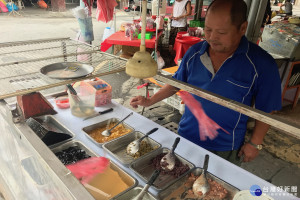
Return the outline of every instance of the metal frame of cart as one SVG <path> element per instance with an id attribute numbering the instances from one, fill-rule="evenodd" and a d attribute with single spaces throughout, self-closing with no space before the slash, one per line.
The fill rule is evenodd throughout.
<path id="1" fill-rule="evenodd" d="M 54 155 L 52 153 L 32 131 L 26 124 L 22 123 L 13 124 L 11 119 L 7 119 L 12 115 L 5 114 L 6 118 L 3 117 L 5 113 L 9 113 L 10 109 L 7 107 L 15 101 L 13 97 L 37 91 L 41 91 L 46 95 L 58 92 L 57 88 L 72 82 L 88 79 L 124 71 L 126 60 L 119 57 L 101 52 L 90 45 L 66 38 L 53 39 L 38 40 L 0 44 L 0 71 L 1 69 L 0 82 L 1 86 L 0 91 L 0 114 L 0 118 L 10 124 L 12 128 L 16 128 L 15 132 L 18 136 L 23 138 L 46 163 L 49 169 L 68 190 L 75 199 L 92 199 L 91 195 L 80 185 L 75 177 L 70 174 L 68 170 L 58 163 L 57 159 L 53 159 Z M 169 76 L 158 74 L 154 79 L 170 84 L 206 99 L 251 117 L 271 125 L 275 128 L 283 131 L 292 136 L 299 138 L 300 129 L 299 125 L 288 122 L 271 115 L 237 102 L 173 79 Z M 40 73 L 40 68 L 48 64 L 59 62 L 65 62 L 78 61 L 94 66 L 95 70 L 93 73 L 83 78 L 67 80 L 57 80 L 48 78 Z M 8 60 L 1 63 L 1 60 Z"/>

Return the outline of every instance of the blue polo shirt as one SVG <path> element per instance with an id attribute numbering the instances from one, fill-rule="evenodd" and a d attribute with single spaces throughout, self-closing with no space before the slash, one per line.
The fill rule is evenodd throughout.
<path id="1" fill-rule="evenodd" d="M 277 65 L 273 58 L 265 51 L 260 47 L 248 41 L 246 37 L 242 37 L 239 46 L 233 55 L 227 59 L 215 74 L 208 53 L 209 44 L 205 41 L 196 44 L 189 49 L 185 55 L 177 72 L 175 73 L 174 78 L 214 93 L 244 104 L 250 106 L 253 98 L 255 101 L 255 108 L 263 111 L 269 113 L 273 111 L 281 109 L 281 83 Z M 242 114 L 197 96 L 193 95 L 201 103 L 206 114 L 219 125 L 230 133 L 229 135 L 220 129 L 217 137 L 213 140 L 208 139 L 205 141 L 200 141 L 198 126 L 198 122 L 189 109 L 185 106 L 185 111 L 179 124 L 179 134 L 189 140 L 209 150 L 224 151 L 236 150 L 240 148 L 244 141 L 248 116 Z"/>

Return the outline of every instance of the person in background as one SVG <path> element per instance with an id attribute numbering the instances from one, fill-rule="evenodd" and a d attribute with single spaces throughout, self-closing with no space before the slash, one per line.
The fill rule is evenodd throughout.
<path id="1" fill-rule="evenodd" d="M 290 15 L 292 15 L 293 6 L 291 2 L 291 0 L 286 0 L 284 4 L 280 6 L 280 8 L 285 7 L 285 14 Z"/>
<path id="2" fill-rule="evenodd" d="M 184 56 L 178 70 L 173 77 L 174 78 L 181 81 L 243 104 L 250 106 L 255 102 L 255 108 L 267 113 L 281 109 L 281 83 L 278 68 L 274 59 L 267 52 L 257 45 L 248 41 L 244 35 L 248 26 L 247 17 L 247 4 L 242 0 L 215 0 L 209 5 L 205 20 L 205 40 L 194 45 L 190 48 Z M 204 141 L 200 140 L 198 125 L 197 120 L 187 106 L 179 124 L 178 133 L 183 137 L 198 145 L 235 164 L 240 165 L 241 161 L 248 162 L 253 160 L 258 154 L 262 147 L 263 139 L 269 129 L 269 125 L 257 120 L 251 136 L 249 140 L 245 142 L 245 135 L 247 128 L 247 124 L 248 116 L 242 114 L 197 96 L 193 95 L 195 99 L 199 101 L 207 115 L 230 134 L 220 129 L 218 131 L 218 136 L 213 140 L 208 139 Z M 132 98 L 130 103 L 133 108 L 140 106 L 150 106 L 176 93 L 179 89 L 166 83 L 157 93 L 150 97 L 145 97 L 139 96 Z"/>
<path id="3" fill-rule="evenodd" d="M 175 0 L 168 0 L 168 5 L 171 6 L 172 6 Z"/>
<path id="4" fill-rule="evenodd" d="M 267 24 L 271 24 L 272 12 L 271 7 L 270 3 L 271 4 L 269 0 L 268 0 L 264 16 L 262 24 L 261 28 L 262 27 L 263 27 Z"/>
<path id="5" fill-rule="evenodd" d="M 171 27 L 169 39 L 169 51 L 172 52 L 176 37 L 178 32 L 185 31 L 187 31 L 187 17 L 191 15 L 192 11 L 191 4 L 190 0 L 176 0 L 173 5 L 173 10 L 172 14 L 170 18 L 171 20 Z"/>

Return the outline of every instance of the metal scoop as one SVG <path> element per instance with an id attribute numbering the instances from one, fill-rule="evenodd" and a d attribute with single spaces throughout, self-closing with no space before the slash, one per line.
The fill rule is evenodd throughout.
<path id="1" fill-rule="evenodd" d="M 113 127 L 111 129 L 105 130 L 101 133 L 102 135 L 107 137 L 111 135 L 111 130 L 115 128 L 116 127 L 126 119 L 134 113 L 132 112 L 120 121 Z"/>
<path id="2" fill-rule="evenodd" d="M 40 137 L 38 138 L 43 138 L 48 132 L 48 131 L 44 126 L 34 119 L 30 117 L 26 122 L 26 124 Z"/>
<path id="3" fill-rule="evenodd" d="M 153 128 L 153 129 L 146 133 L 146 135 L 136 140 L 135 140 L 128 145 L 126 149 L 128 154 L 132 156 L 139 151 L 141 141 L 145 138 L 149 136 L 151 134 L 158 130 L 158 128 Z"/>
<path id="4" fill-rule="evenodd" d="M 178 142 L 179 144 L 180 138 L 181 137 L 177 137 L 175 140 L 171 150 L 161 159 L 160 164 L 162 169 L 168 171 L 170 171 L 174 169 L 175 165 L 175 156 L 174 151 L 177 146 Z"/>
<path id="5" fill-rule="evenodd" d="M 160 174 L 160 170 L 155 170 L 153 174 L 152 174 L 150 179 L 146 184 L 140 193 L 134 198 L 131 200 L 142 200 L 145 194 L 148 190 L 149 188 L 154 182 L 159 175 Z"/>
<path id="6" fill-rule="evenodd" d="M 203 171 L 201 175 L 199 176 L 193 184 L 193 185 L 192 189 L 195 196 L 200 197 L 204 197 L 209 190 L 210 190 L 210 186 L 207 180 L 206 175 L 207 170 L 208 166 L 209 159 L 209 155 L 205 155 L 205 159 L 203 167 Z"/>

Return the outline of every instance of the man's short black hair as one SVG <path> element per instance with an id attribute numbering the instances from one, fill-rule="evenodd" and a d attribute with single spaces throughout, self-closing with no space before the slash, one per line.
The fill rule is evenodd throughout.
<path id="1" fill-rule="evenodd" d="M 207 14 L 211 8 L 213 10 L 222 8 L 224 4 L 229 4 L 231 7 L 230 12 L 231 16 L 231 20 L 232 24 L 237 26 L 239 28 L 246 20 L 247 22 L 247 4 L 243 1 L 245 0 L 214 0 L 209 6 L 207 10 Z"/>

